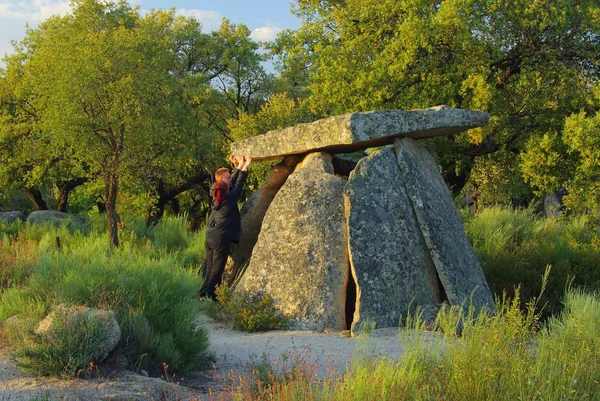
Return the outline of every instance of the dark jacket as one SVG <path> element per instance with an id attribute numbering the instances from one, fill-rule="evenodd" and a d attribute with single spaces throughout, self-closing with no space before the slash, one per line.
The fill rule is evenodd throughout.
<path id="1" fill-rule="evenodd" d="M 229 186 L 229 191 L 225 198 L 226 202 L 222 205 L 216 205 L 213 198 L 211 202 L 211 215 L 208 221 L 206 234 L 206 238 L 218 241 L 224 241 L 239 242 L 241 226 L 240 215 L 237 203 L 241 196 L 242 188 L 245 182 L 248 172 L 234 169 Z"/>

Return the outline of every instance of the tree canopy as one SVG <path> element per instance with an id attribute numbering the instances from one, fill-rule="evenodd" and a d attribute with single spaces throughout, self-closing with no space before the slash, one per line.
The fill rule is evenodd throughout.
<path id="1" fill-rule="evenodd" d="M 457 194 L 468 182 L 477 188 L 484 201 L 495 202 L 526 196 L 531 189 L 525 183 L 519 167 L 520 154 L 528 149 L 531 139 L 549 135 L 560 135 L 567 117 L 582 110 L 596 110 L 599 104 L 589 94 L 600 76 L 600 7 L 596 1 L 464 0 L 377 0 L 297 0 L 295 11 L 304 23 L 298 31 L 285 31 L 273 46 L 273 52 L 279 56 L 283 78 L 308 88 L 311 108 L 324 115 L 379 109 L 417 109 L 443 104 L 455 107 L 488 111 L 492 115 L 488 127 L 432 141 L 440 154 L 445 178 Z"/>

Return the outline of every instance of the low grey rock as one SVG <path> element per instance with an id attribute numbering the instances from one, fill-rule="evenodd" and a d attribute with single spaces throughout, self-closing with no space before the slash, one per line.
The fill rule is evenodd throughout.
<path id="1" fill-rule="evenodd" d="M 390 144 L 399 136 L 419 138 L 453 134 L 472 128 L 486 125 L 489 120 L 489 113 L 458 109 L 445 106 L 438 106 L 428 109 L 407 111 L 399 110 L 388 110 L 346 114 L 319 120 L 311 123 L 302 124 L 276 131 L 272 131 L 240 141 L 231 144 L 231 154 L 250 153 L 254 160 L 275 159 L 286 155 L 324 151 L 330 153 L 346 153 L 358 150 Z"/>
<path id="2" fill-rule="evenodd" d="M 0 221 L 2 221 L 5 223 L 12 223 L 16 221 L 24 221 L 26 220 L 26 216 L 23 212 L 19 211 L 10 211 L 6 212 L 0 212 Z"/>
<path id="3" fill-rule="evenodd" d="M 289 176 L 271 203 L 262 223 L 262 228 L 246 271 L 239 282 L 238 286 L 251 292 L 264 291 L 272 296 L 280 309 L 294 320 L 296 328 L 319 330 L 327 328 L 344 329 L 345 283 L 348 275 L 346 239 L 342 194 L 345 183 L 343 179 L 315 168 L 301 168 Z"/>
<path id="4" fill-rule="evenodd" d="M 440 289 L 436 271 L 426 246 L 410 199 L 407 194 L 394 153 L 390 148 L 386 147 L 360 160 L 354 170 L 350 175 L 346 186 L 344 196 L 348 228 L 350 261 L 357 288 L 356 303 L 352 326 L 353 335 L 359 331 L 363 322 L 374 323 L 376 328 L 399 327 L 401 316 L 406 317 L 410 307 L 413 311 L 417 306 L 429 306 L 441 302 Z"/>
<path id="5" fill-rule="evenodd" d="M 56 211 L 45 210 L 31 212 L 26 220 L 32 224 L 50 224 L 58 226 L 66 222 L 67 227 L 73 229 L 84 229 L 90 226 L 89 220 L 85 217 Z"/>
<path id="6" fill-rule="evenodd" d="M 104 328 L 101 338 L 94 344 L 96 348 L 93 353 L 93 359 L 98 363 L 104 361 L 109 354 L 115 349 L 120 339 L 121 334 L 121 330 L 113 312 L 104 310 L 96 309 L 80 306 L 75 306 L 64 304 L 60 304 L 47 316 L 39 323 L 36 329 L 36 333 L 45 335 L 51 338 L 56 329 L 55 324 L 63 324 L 67 321 L 72 321 L 83 318 L 91 322 L 99 320 Z"/>
<path id="7" fill-rule="evenodd" d="M 559 217 L 564 207 L 563 198 L 566 194 L 566 190 L 562 189 L 558 191 L 553 191 L 544 196 L 543 201 L 543 205 L 544 215 L 549 218 L 555 218 Z"/>
<path id="8" fill-rule="evenodd" d="M 401 138 L 394 143 L 398 164 L 424 238 L 450 305 L 471 304 L 478 309 L 484 307 L 491 311 L 495 310 L 493 299 L 480 265 L 466 234 L 447 187 L 432 156 L 421 144 L 409 138 Z"/>

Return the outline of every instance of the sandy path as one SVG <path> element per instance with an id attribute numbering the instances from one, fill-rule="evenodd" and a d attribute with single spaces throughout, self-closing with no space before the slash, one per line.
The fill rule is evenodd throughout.
<path id="1" fill-rule="evenodd" d="M 277 361 L 284 361 L 284 354 L 288 357 L 287 361 L 296 357 L 316 366 L 316 371 L 320 377 L 324 377 L 332 368 L 343 373 L 354 358 L 362 356 L 384 356 L 389 359 L 401 357 L 403 349 L 402 342 L 397 329 L 385 329 L 377 330 L 369 336 L 350 338 L 337 333 L 328 334 L 308 331 L 275 331 L 260 333 L 245 333 L 232 330 L 220 323 L 201 317 L 201 324 L 208 329 L 211 342 L 211 348 L 216 358 L 213 369 L 206 372 L 194 372 L 174 378 L 181 386 L 169 384 L 160 379 L 150 378 L 126 371 L 114 373 L 104 377 L 101 370 L 100 379 L 88 380 L 63 380 L 37 377 L 21 372 L 9 361 L 6 349 L 0 349 L 0 401 L 29 400 L 33 398 L 53 400 L 77 400 L 81 399 L 94 400 L 124 399 L 131 400 L 153 400 L 164 399 L 166 394 L 177 394 L 176 398 L 181 400 L 190 399 L 202 400 L 207 399 L 208 388 L 219 389 L 225 377 L 236 376 L 247 373 L 252 369 L 252 364 L 267 362 L 280 367 Z M 434 342 L 436 335 L 428 334 Z"/>
<path id="2" fill-rule="evenodd" d="M 215 353 L 217 370 L 224 371 L 233 369 L 242 371 L 247 370 L 252 363 L 281 361 L 294 355 L 304 358 L 312 364 L 317 364 L 320 378 L 326 375 L 329 369 L 333 368 L 342 373 L 354 358 L 362 356 L 383 356 L 394 358 L 401 356 L 403 347 L 397 329 L 383 330 L 378 330 L 369 337 L 363 336 L 351 338 L 338 333 L 324 333 L 308 331 L 290 331 L 284 330 L 259 333 L 242 333 L 230 330 L 221 325 L 208 323 L 212 349 Z"/>

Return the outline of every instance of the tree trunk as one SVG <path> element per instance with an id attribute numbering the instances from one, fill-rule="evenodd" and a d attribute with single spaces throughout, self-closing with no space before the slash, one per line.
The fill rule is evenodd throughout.
<path id="1" fill-rule="evenodd" d="M 69 195 L 72 190 L 88 181 L 86 178 L 81 177 L 75 179 L 64 181 L 58 182 L 57 185 L 59 189 L 59 198 L 58 202 L 57 211 L 62 212 L 67 212 L 68 200 Z"/>
<path id="2" fill-rule="evenodd" d="M 179 215 L 181 213 L 179 201 L 177 198 L 173 198 L 170 202 L 170 207 L 173 212 L 175 215 Z"/>
<path id="3" fill-rule="evenodd" d="M 112 172 L 107 172 L 105 176 L 105 183 L 104 194 L 108 226 L 109 238 L 113 245 L 117 247 L 119 246 L 118 233 L 118 228 L 119 218 L 116 209 L 116 204 L 118 188 L 118 177 L 116 173 Z"/>
<path id="4" fill-rule="evenodd" d="M 158 199 L 158 203 L 156 205 L 152 205 L 148 207 L 148 212 L 146 220 L 146 227 L 151 227 L 156 226 L 164 214 L 164 210 L 166 205 L 168 201 L 165 200 L 164 193 L 162 194 L 159 193 Z"/>
<path id="5" fill-rule="evenodd" d="M 460 174 L 457 175 L 455 169 L 448 169 L 443 176 L 444 180 L 446 183 L 453 197 L 455 197 L 459 195 L 463 189 L 467 182 L 467 178 L 466 173 L 463 169 Z"/>
<path id="6" fill-rule="evenodd" d="M 150 203 L 147 209 L 146 226 L 147 228 L 156 226 L 162 217 L 164 213 L 164 209 L 168 201 L 165 196 L 167 196 L 162 180 L 154 178 L 156 185 L 153 189 L 156 200 L 156 203 Z"/>
<path id="7" fill-rule="evenodd" d="M 34 188 L 29 188 L 25 187 L 27 188 L 22 188 L 22 190 L 27 196 L 34 205 L 37 211 L 38 210 L 48 210 L 47 204 L 45 200 L 43 198 L 40 191 L 38 189 Z"/>

